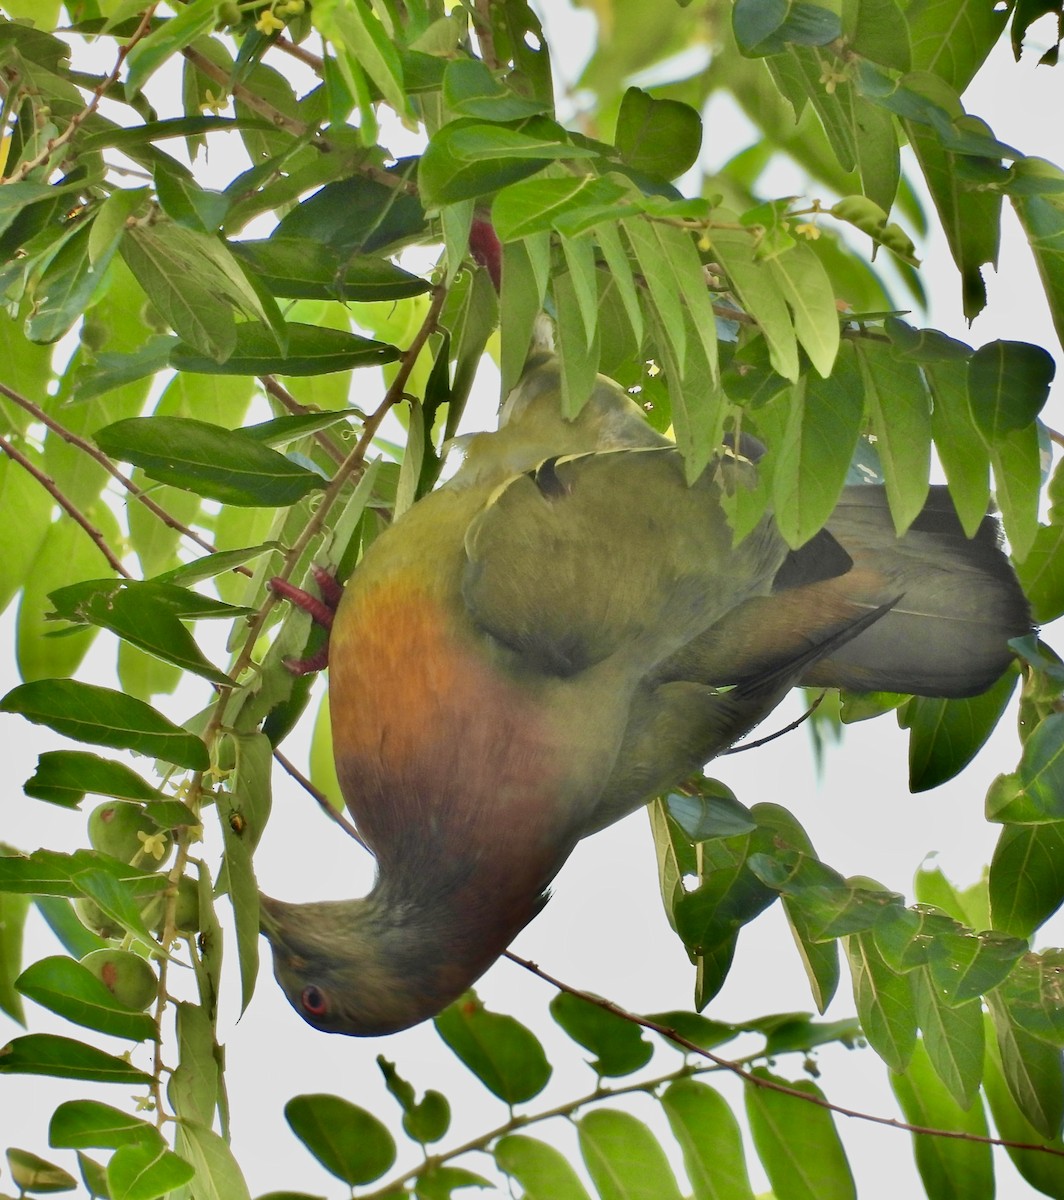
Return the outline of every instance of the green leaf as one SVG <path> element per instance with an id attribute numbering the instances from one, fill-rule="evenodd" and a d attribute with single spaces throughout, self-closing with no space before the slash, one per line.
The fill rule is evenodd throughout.
<path id="1" fill-rule="evenodd" d="M 1029 158 L 1014 164 L 1012 170 L 1013 186 L 1009 189 L 1011 201 L 1025 233 L 1037 265 L 1058 338 L 1064 339 L 1064 208 L 1059 190 L 1064 174 L 1058 167 L 1042 159 Z"/>
<path id="2" fill-rule="evenodd" d="M 622 98 L 616 126 L 615 142 L 622 159 L 635 171 L 666 180 L 672 180 L 683 174 L 696 160 L 702 143 L 702 122 L 696 110 L 677 100 L 654 98 L 640 88 L 629 87 Z"/>
<path id="3" fill-rule="evenodd" d="M 450 1126 L 451 1116 L 450 1104 L 440 1092 L 428 1089 L 421 1100 L 417 1102 L 414 1087 L 399 1075 L 394 1064 L 381 1055 L 377 1055 L 377 1062 L 383 1074 L 389 1091 L 399 1102 L 403 1110 L 403 1126 L 408 1135 L 423 1145 L 440 1140 L 447 1132 Z"/>
<path id="4" fill-rule="evenodd" d="M 913 1137 L 913 1150 L 919 1172 L 928 1196 L 957 1200 L 967 1197 L 981 1196 L 990 1197 L 995 1193 L 991 1148 L 987 1143 L 965 1139 L 927 1136 L 916 1133 Z M 941 1129 L 985 1138 L 989 1133 L 981 1098 L 965 1110 L 953 1098 L 934 1069 L 923 1043 L 918 1042 L 911 1060 L 904 1074 L 891 1073 L 891 1085 L 907 1121 L 922 1128 Z"/>
<path id="5" fill-rule="evenodd" d="M 558 355 L 561 367 L 561 407 L 563 416 L 570 420 L 576 417 L 589 397 L 594 386 L 599 363 L 599 345 L 597 333 L 589 340 L 584 315 L 585 307 L 575 285 L 572 272 L 555 276 L 553 283 L 554 301 L 558 316 L 556 329 Z"/>
<path id="6" fill-rule="evenodd" d="M 487 195 L 536 173 L 548 162 L 596 157 L 597 151 L 570 144 L 562 127 L 547 119 L 538 117 L 521 123 L 521 129 L 464 117 L 447 123 L 434 134 L 420 160 L 418 182 L 423 201 L 429 205 L 443 205 Z"/>
<path id="7" fill-rule="evenodd" d="M 752 57 L 777 53 L 791 43 L 816 46 L 825 45 L 841 36 L 842 28 L 838 12 L 827 6 L 795 0 L 737 0 L 733 10 L 732 22 L 736 41 L 744 54 Z"/>
<path id="8" fill-rule="evenodd" d="M 959 1004 L 950 1004 L 943 990 L 927 968 L 918 968 L 912 975 L 917 1019 L 930 1063 L 954 1099 L 965 1109 L 970 1107 L 977 1094 L 982 1075 L 984 1044 L 981 1006 L 977 999 Z"/>
<path id="9" fill-rule="evenodd" d="M 683 1152 L 685 1170 L 693 1188 L 694 1200 L 754 1200 L 747 1172 L 741 1134 L 738 1123 L 726 1101 L 711 1086 L 692 1079 L 682 1079 L 669 1084 L 661 1098 L 661 1103 L 673 1133 Z"/>
<path id="10" fill-rule="evenodd" d="M 125 1061 L 83 1043 L 68 1038 L 45 1034 L 31 1034 L 16 1038 L 0 1050 L 0 1074 L 24 1074 L 61 1077 L 82 1082 L 121 1083 L 127 1087 L 149 1085 L 152 1077 Z"/>
<path id="11" fill-rule="evenodd" d="M 230 250 L 219 238 L 175 225 L 160 224 L 152 226 L 136 225 L 127 230 L 121 245 L 122 256 L 155 307 L 177 334 L 207 358 L 220 363 L 229 358 L 237 344 L 235 313 L 271 326 L 273 321 Z"/>
<path id="12" fill-rule="evenodd" d="M 367 1111 L 337 1096 L 322 1094 L 294 1096 L 285 1106 L 285 1117 L 293 1131 L 326 1170 L 352 1187 L 372 1182 L 383 1175 L 395 1161 L 395 1143 L 385 1126 Z"/>
<path id="13" fill-rule="evenodd" d="M 894 1071 L 904 1070 L 916 1045 L 917 1025 L 911 985 L 908 976 L 894 971 L 883 960 L 871 930 L 848 936 L 846 943 L 856 1005 L 862 1029 L 870 1045 Z"/>
<path id="14" fill-rule="evenodd" d="M 797 241 L 785 252 L 769 258 L 766 263 L 793 315 L 795 334 L 816 370 L 828 382 L 834 366 L 840 343 L 840 325 L 834 287 L 825 268 L 813 250 L 805 243 Z M 854 395 L 858 400 L 861 394 L 859 390 Z"/>
<path id="15" fill-rule="evenodd" d="M 1055 370 L 1054 360 L 1043 348 L 1026 343 L 1001 340 L 988 343 L 975 351 L 969 363 L 968 382 L 972 414 L 976 425 L 988 443 L 997 444 L 1006 434 L 1032 424 L 1045 405 Z"/>
<path id="16" fill-rule="evenodd" d="M 167 1094 L 176 1116 L 204 1127 L 210 1127 L 220 1098 L 221 1078 L 220 1050 L 216 1045 L 212 1021 L 205 1009 L 188 1002 L 179 1002 L 176 1006 L 176 1027 L 179 1061 L 170 1078 Z"/>
<path id="17" fill-rule="evenodd" d="M 700 845 L 697 870 L 699 881 L 694 891 L 679 889 L 673 903 L 675 926 L 688 951 L 698 962 L 699 973 L 696 983 L 696 1002 L 702 1007 L 721 987 L 731 962 L 740 929 L 763 911 L 776 897 L 747 867 L 752 850 L 760 845 L 754 833 L 705 841 Z"/>
<path id="18" fill-rule="evenodd" d="M 988 997 L 987 1059 L 984 1065 L 984 1086 L 995 1124 L 1001 1129 L 998 1113 L 1019 1115 L 1024 1125 L 1037 1130 L 1039 1137 L 1059 1140 L 1064 1119 L 1064 1057 L 1060 1049 L 1034 1036 L 1013 1020 L 1003 996 L 996 992 Z M 1032 1136 L 1014 1140 L 1033 1141 Z M 1064 1178 L 1064 1162 L 1060 1171 Z"/>
<path id="19" fill-rule="evenodd" d="M 748 1082 L 744 1087 L 747 1113 L 755 1145 L 778 1200 L 857 1200 L 851 1172 L 831 1114 L 826 1108 L 785 1093 Z M 786 1087 L 818 1099 L 824 1099 L 821 1090 L 809 1080 L 788 1082 L 772 1075 L 763 1068 L 754 1068 L 751 1073 L 755 1078 Z"/>
<path id="20" fill-rule="evenodd" d="M 1008 433 L 990 449 L 990 453 L 994 474 L 996 502 L 1001 512 L 1002 522 L 1014 556 L 1021 561 L 1025 559 L 1035 540 L 1039 529 L 1038 517 L 1041 489 L 1041 473 L 1042 461 L 1038 429 L 1034 424 Z"/>
<path id="21" fill-rule="evenodd" d="M 551 1015 L 570 1037 L 596 1056 L 595 1060 L 590 1064 L 599 1076 L 615 1077 L 629 1074 L 643 1067 L 653 1055 L 653 1047 L 644 1037 L 639 1027 L 602 1007 L 580 997 L 567 993 L 560 993 L 552 999 L 550 1006 Z"/>
<path id="22" fill-rule="evenodd" d="M 341 52 L 340 65 L 350 70 L 349 59 L 360 68 L 378 88 L 385 101 L 402 117 L 409 112 L 409 100 L 405 92 L 403 70 L 398 51 L 378 17 L 365 0 L 316 0 L 312 14 L 313 25 Z"/>
<path id="23" fill-rule="evenodd" d="M 513 1017 L 487 1011 L 474 992 L 468 992 L 435 1018 L 436 1029 L 446 1044 L 491 1092 L 508 1104 L 522 1103 L 539 1094 L 549 1080 L 552 1070 L 540 1043 L 533 1033 Z"/>
<path id="24" fill-rule="evenodd" d="M 66 956 L 54 956 L 39 960 L 27 968 L 16 981 L 15 985 L 21 993 L 46 1008 L 75 1023 L 116 1037 L 143 1042 L 155 1036 L 155 1023 L 148 1014 L 131 1009 L 119 1002 L 103 982 L 78 962 Z"/>
<path id="25" fill-rule="evenodd" d="M 190 229 L 209 234 L 216 233 L 224 221 L 232 202 L 230 197 L 220 192 L 201 187 L 181 170 L 172 170 L 167 160 L 159 159 L 155 165 L 154 178 L 156 194 L 163 211 L 177 223 Z"/>
<path id="26" fill-rule="evenodd" d="M 977 6 L 960 9 L 952 4 L 937 0 L 909 13 L 914 66 L 934 72 L 960 91 L 965 89 L 1003 31 L 1008 18 L 1007 12 Z"/>
<path id="27" fill-rule="evenodd" d="M 30 1152 L 12 1147 L 5 1152 L 13 1182 L 20 1188 L 20 1197 L 28 1192 L 46 1194 L 73 1190 L 76 1186 L 76 1181 L 71 1175 L 59 1167 Z"/>
<path id="28" fill-rule="evenodd" d="M 447 64 L 442 83 L 443 102 L 454 115 L 477 118 L 492 122 L 505 122 L 549 112 L 550 106 L 540 101 L 516 94 L 497 80 L 489 68 L 480 59 L 458 58 Z"/>
<path id="29" fill-rule="evenodd" d="M 397 266 L 385 258 L 341 252 L 333 247 L 308 238 L 274 236 L 268 239 L 234 242 L 232 248 L 238 259 L 247 263 L 273 295 L 292 298 L 374 301 L 395 300 L 422 294 L 431 288 L 429 282 Z M 295 353 L 290 344 L 288 354 Z"/>
<path id="30" fill-rule="evenodd" d="M 343 330 L 293 323 L 286 325 L 285 350 L 279 350 L 271 330 L 260 322 L 249 321 L 236 325 L 231 352 L 223 362 L 201 352 L 195 345 L 180 342 L 170 351 L 169 364 L 180 371 L 218 375 L 254 375 L 275 374 L 293 377 L 313 376 L 385 364 L 397 360 L 400 352 L 396 347 Z"/>
<path id="31" fill-rule="evenodd" d="M 1027 951 L 1029 944 L 1024 940 L 991 930 L 976 934 L 965 931 L 940 935 L 931 943 L 929 957 L 931 980 L 940 989 L 947 1003 L 956 1005 L 982 997 L 1003 981 L 1017 962 Z"/>
<path id="32" fill-rule="evenodd" d="M 716 228 L 710 232 L 711 252 L 726 272 L 731 286 L 742 306 L 758 323 L 768 346 L 771 365 L 779 375 L 792 382 L 797 380 L 800 370 L 795 328 L 785 297 L 781 294 L 776 277 L 768 264 L 756 258 L 753 239 L 749 233 L 727 228 Z M 721 221 L 729 221 L 732 217 L 724 210 L 720 210 Z"/>
<path id="33" fill-rule="evenodd" d="M 152 1124 L 101 1102 L 89 1099 L 62 1102 L 53 1114 L 49 1126 L 49 1144 L 54 1147 L 71 1149 L 102 1148 L 114 1149 L 129 1144 L 164 1145 L 162 1136 Z"/>
<path id="34" fill-rule="evenodd" d="M 210 762 L 206 747 L 200 738 L 176 726 L 147 704 L 123 693 L 71 680 L 42 680 L 17 686 L 0 700 L 0 711 L 19 713 L 35 724 L 43 724 L 59 733 L 74 739 L 151 755 L 193 770 L 206 770 Z"/>
<path id="35" fill-rule="evenodd" d="M 176 17 L 162 22 L 145 37 L 131 47 L 126 63 L 125 95 L 128 101 L 132 101 L 146 83 L 168 58 L 215 28 L 218 20 L 218 0 L 196 0 L 180 9 Z"/>
<path id="36" fill-rule="evenodd" d="M 566 176 L 560 178 L 542 177 L 518 182 L 502 189 L 492 203 L 492 222 L 499 239 L 505 244 L 534 234 L 557 229 L 563 218 L 576 216 L 586 210 L 617 205 L 629 192 L 612 180 L 594 176 Z"/>
<path id="37" fill-rule="evenodd" d="M 953 256 L 962 276 L 962 297 L 965 316 L 971 321 L 985 307 L 986 295 L 981 269 L 985 263 L 996 264 L 999 249 L 1001 193 L 965 187 L 959 179 L 958 155 L 943 146 L 943 134 L 950 135 L 955 129 L 950 119 L 963 113 L 956 91 L 922 72 L 906 76 L 906 84 L 922 99 L 928 96 L 939 119 L 934 130 L 919 119 L 903 119 L 902 123 L 919 162 Z"/>
<path id="38" fill-rule="evenodd" d="M 912 792 L 925 791 L 938 786 L 957 775 L 977 754 L 999 721 L 1015 689 L 1017 674 L 1010 670 L 985 692 L 976 697 L 950 700 L 915 697 L 899 710 L 898 719 L 900 727 L 910 730 L 909 755 L 909 785 Z"/>
<path id="39" fill-rule="evenodd" d="M 896 531 L 900 537 L 922 510 L 927 497 L 930 477 L 931 401 L 919 369 L 914 363 L 901 360 L 882 344 L 863 341 L 855 345 L 864 383 L 865 393 Z"/>
<path id="40" fill-rule="evenodd" d="M 539 234 L 503 245 L 502 291 L 500 296 L 501 340 L 500 371 L 500 395 L 508 395 L 522 375 L 532 341 L 536 323 L 542 308 L 550 271 L 550 234 Z"/>
<path id="41" fill-rule="evenodd" d="M 73 956 L 80 959 L 93 951 L 106 947 L 108 943 L 85 927 L 76 914 L 72 903 L 63 895 L 36 895 L 32 901 L 64 949 Z M 71 884 L 71 894 L 79 894 L 76 885 Z M 0 868 L 0 878 L 4 874 Z"/>
<path id="42" fill-rule="evenodd" d="M 967 383 L 967 364 L 959 361 L 922 363 L 922 370 L 932 396 L 932 434 L 959 518 L 967 536 L 974 536 L 986 513 L 990 500 L 988 449 L 974 426 Z"/>
<path id="43" fill-rule="evenodd" d="M 681 1194 L 663 1148 L 646 1125 L 628 1113 L 608 1108 L 594 1108 L 576 1122 L 580 1148 L 585 1164 L 602 1200 L 681 1200 Z"/>
<path id="44" fill-rule="evenodd" d="M 25 1026 L 25 1016 L 21 998 L 15 987 L 15 981 L 21 970 L 25 921 L 29 906 L 29 899 L 23 895 L 0 892 L 0 1011 L 4 1012 L 14 1021 Z"/>
<path id="45" fill-rule="evenodd" d="M 249 834 L 246 818 L 239 822 L 233 817 L 244 817 L 239 807 L 226 812 L 224 802 L 220 800 L 218 805 L 222 809 L 225 856 L 224 885 L 233 908 L 241 983 L 241 1014 L 246 1010 L 254 991 L 259 965 L 259 895 L 251 859 L 254 834 Z M 268 761 L 271 750 L 268 740 L 262 733 L 253 739 Z M 247 758 L 248 754 L 245 746 L 242 757 Z"/>
<path id="46" fill-rule="evenodd" d="M 749 809 L 738 801 L 731 789 L 718 780 L 705 779 L 700 783 L 698 795 L 670 793 L 665 802 L 669 815 L 680 827 L 691 841 L 698 842 L 717 837 L 730 837 L 751 832 L 758 827 Z"/>
<path id="47" fill-rule="evenodd" d="M 207 661 L 179 618 L 222 617 L 232 618 L 249 612 L 203 598 L 180 588 L 148 580 L 88 580 L 53 592 L 49 596 L 59 616 L 76 623 L 89 623 L 109 630 L 127 642 L 162 660 L 222 685 L 234 683 L 224 673 Z"/>
<path id="48" fill-rule="evenodd" d="M 111 1200 L 155 1200 L 159 1197 L 167 1196 L 193 1179 L 196 1173 L 192 1165 L 164 1146 L 142 1143 L 119 1146 L 107 1165 L 108 1188 Z"/>
<path id="49" fill-rule="evenodd" d="M 833 375 L 824 380 L 807 374 L 785 395 L 788 413 L 784 435 L 772 452 L 772 494 L 777 526 L 790 547 L 798 548 L 820 530 L 833 512 L 845 484 L 863 418 L 863 386 L 853 354 L 844 352 Z"/>
<path id="50" fill-rule="evenodd" d="M 1003 828 L 992 857 L 989 879 L 990 901 L 994 927 L 1018 937 L 1027 938 L 1049 918 L 1064 902 L 1064 820 L 1034 825 L 1007 825 Z"/>
<path id="51" fill-rule="evenodd" d="M 97 431 L 94 439 L 104 452 L 140 467 L 150 477 L 228 504 L 271 507 L 292 504 L 325 485 L 323 478 L 244 434 L 187 417 L 127 418 Z"/>
<path id="52" fill-rule="evenodd" d="M 988 793 L 986 811 L 988 820 L 1021 825 L 1046 823 L 1064 820 L 1064 759 L 1062 755 L 1062 739 L 1064 735 L 1064 714 L 1050 713 L 1030 734 L 1025 742 L 1018 770 L 1014 775 L 999 776 Z"/>
<path id="53" fill-rule="evenodd" d="M 194 1190 L 195 1200 L 250 1200 L 250 1194 L 240 1169 L 226 1141 L 212 1130 L 186 1120 L 177 1125 L 176 1148 L 179 1155 L 194 1166 L 196 1174 Z"/>
<path id="54" fill-rule="evenodd" d="M 573 1168 L 563 1154 L 548 1143 L 520 1134 L 509 1134 L 499 1139 L 494 1148 L 495 1161 L 501 1171 L 517 1180 L 522 1189 L 525 1200 L 590 1200 L 587 1192 Z"/>
<path id="55" fill-rule="evenodd" d="M 159 801 L 163 795 L 127 765 L 81 751 L 47 751 L 39 756 L 35 773 L 26 783 L 24 789 L 26 795 L 70 808 L 76 808 L 87 792 L 128 801 Z"/>

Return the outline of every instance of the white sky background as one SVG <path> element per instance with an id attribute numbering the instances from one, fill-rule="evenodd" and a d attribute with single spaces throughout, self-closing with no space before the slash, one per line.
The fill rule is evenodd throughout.
<path id="1" fill-rule="evenodd" d="M 983 821 L 983 796 L 993 775 L 1016 765 L 1016 741 L 1007 718 L 973 768 L 934 793 L 912 797 L 905 786 L 905 737 L 889 717 L 848 729 L 842 746 L 831 750 L 818 780 L 805 732 L 796 732 L 757 751 L 720 760 L 713 769 L 746 804 L 774 801 L 795 811 L 824 860 L 845 874 L 865 873 L 911 897 L 911 876 L 927 853 L 935 852 L 947 875 L 962 886 L 974 881 L 990 855 L 997 830 Z M 345 1187 L 319 1168 L 286 1127 L 281 1110 L 287 1097 L 302 1092 L 335 1092 L 397 1124 L 398 1109 L 385 1090 L 374 1058 L 384 1053 L 416 1087 L 443 1090 L 456 1110 L 443 1150 L 506 1120 L 507 1113 L 443 1047 L 430 1023 L 387 1039 L 365 1041 L 321 1035 L 295 1015 L 270 977 L 265 943 L 263 973 L 251 1008 L 238 1024 L 230 1007 L 222 1022 L 234 1125 L 233 1147 L 255 1195 L 282 1187 L 340 1197 Z M 647 818 L 639 813 L 581 844 L 555 882 L 553 900 L 512 947 L 559 977 L 639 1012 L 689 1006 L 694 973 L 662 912 Z M 256 859 L 259 881 L 266 892 L 291 901 L 363 895 L 372 884 L 372 860 L 320 815 L 304 793 L 276 772 L 273 818 Z M 989 277 L 990 305 L 969 331 L 961 316 L 959 280 L 943 244 L 921 247 L 931 309 L 922 322 L 978 345 L 996 338 L 1030 339 L 1060 356 L 1030 256 L 1006 204 L 1001 271 Z M 1064 163 L 1061 72 L 1035 66 L 1036 52 L 1017 67 L 1005 52 L 990 63 L 965 97 L 967 111 L 990 120 L 996 136 L 1024 151 Z M 707 1013 L 723 1020 L 812 1007 L 805 976 L 777 905 L 743 933 L 730 979 Z M 65 746 L 64 740 L 12 716 L 0 713 L 0 742 L 5 754 L 4 839 L 22 848 L 72 849 L 83 840 L 84 816 L 21 797 L 21 783 L 32 774 L 39 751 Z M 556 1068 L 553 1080 L 528 1111 L 548 1108 L 593 1089 L 595 1077 L 546 1012 L 552 989 L 503 960 L 477 986 L 488 1007 L 516 1015 L 536 1030 Z M 56 1104 L 76 1093 L 125 1107 L 129 1097 L 115 1084 L 79 1092 L 67 1082 L 0 1076 L 0 1148 L 16 1144 L 73 1167 L 70 1152 L 47 1152 L 47 1122 Z M 840 1121 L 862 1200 L 886 1200 L 920 1193 L 907 1135 L 863 1122 Z M 896 1112 L 885 1069 L 872 1052 L 829 1047 L 816 1054 L 829 1098 L 846 1106 L 887 1116 Z M 569 12 L 566 0 L 541 0 L 558 80 L 575 79 L 595 28 L 590 14 Z M 745 120 L 726 105 L 714 103 L 706 120 L 714 167 L 746 139 Z M 102 633 L 78 677 L 114 686 L 112 642 Z M 1033 1194 L 998 1153 L 998 1197 L 1013 1200 Z M 32 916 L 27 958 L 59 951 L 50 933 Z M 574 1132 L 561 1120 L 527 1131 L 556 1141 L 576 1157 Z M 72 1027 L 27 1003 L 31 1028 L 78 1036 Z M 853 1012 L 845 969 L 839 997 L 826 1015 L 831 1020 Z M 1064 918 L 1058 915 L 1042 931 L 1041 944 L 1064 944 Z M 802 189 L 776 173 L 763 183 L 766 195 Z M 298 762 L 309 738 L 309 720 L 285 748 Z M 632 1109 L 664 1132 L 654 1104 L 636 1100 Z M 739 1084 L 718 1076 L 713 1080 L 741 1111 Z M 777 729 L 799 712 L 795 704 L 778 710 L 764 728 Z M 4 645 L 14 643 L 14 609 L 0 617 Z M 662 1072 L 679 1063 L 677 1054 L 661 1048 L 653 1063 Z M 1058 389 L 1044 416 L 1058 428 L 1063 424 Z M 179 719 L 198 706 L 181 700 L 160 705 Z M 0 1015 L 0 1045 L 21 1031 Z M 798 1055 L 777 1063 L 780 1073 L 799 1076 Z M 0 671 L 2 691 L 18 682 L 10 661 Z M 229 948 L 229 1006 L 235 993 L 235 953 Z M 754 1190 L 768 1188 L 751 1150 Z M 462 1163 L 491 1175 L 487 1158 Z M 416 1163 L 411 1148 L 399 1143 L 407 1165 Z"/>

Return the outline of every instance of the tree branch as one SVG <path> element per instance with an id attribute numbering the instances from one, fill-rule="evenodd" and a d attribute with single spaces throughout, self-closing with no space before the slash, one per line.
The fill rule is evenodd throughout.
<path id="1" fill-rule="evenodd" d="M 178 521 L 152 499 L 117 468 L 110 458 L 89 441 L 70 431 L 27 397 L 0 383 L 0 393 L 17 405 L 69 444 L 77 448 L 94 460 L 109 474 L 135 499 L 142 504 L 161 521 L 209 553 L 216 553 L 219 549 L 191 528 Z M 251 578 L 252 573 L 247 567 L 239 566 L 233 570 Z"/>
<path id="2" fill-rule="evenodd" d="M 132 577 L 117 555 L 109 546 L 102 532 L 93 525 L 89 520 L 69 499 L 51 477 L 34 465 L 31 461 L 4 438 L 0 438 L 0 451 L 24 469 L 41 484 L 57 503 L 88 535 L 96 545 L 114 571 L 127 579 Z"/>
<path id="3" fill-rule="evenodd" d="M 312 796 L 324 813 L 361 846 L 368 850 L 366 843 L 354 825 L 350 822 L 342 811 L 336 809 L 325 794 L 319 789 L 278 749 L 273 749 L 273 757 L 286 772 Z"/>
<path id="4" fill-rule="evenodd" d="M 273 397 L 288 411 L 297 415 L 308 414 L 315 411 L 302 404 L 270 374 L 258 377 L 260 382 L 267 393 Z M 312 435 L 319 446 L 338 464 L 345 458 L 342 449 L 333 443 L 323 431 L 319 430 Z"/>
<path id="5" fill-rule="evenodd" d="M 922 1126 L 841 1106 L 826 1099 L 773 1080 L 754 1075 L 740 1062 L 723 1058 L 698 1045 L 667 1026 L 648 1018 L 632 1013 L 610 1001 L 567 984 L 544 971 L 536 964 L 505 950 L 504 956 L 559 990 L 582 999 L 622 1019 L 656 1033 L 691 1053 L 695 1054 L 736 1075 L 750 1085 L 783 1094 L 843 1116 L 891 1127 L 914 1134 L 974 1142 L 1011 1149 L 1036 1151 L 1063 1158 L 1064 1151 L 1038 1143 L 1024 1143 L 989 1136 Z"/>

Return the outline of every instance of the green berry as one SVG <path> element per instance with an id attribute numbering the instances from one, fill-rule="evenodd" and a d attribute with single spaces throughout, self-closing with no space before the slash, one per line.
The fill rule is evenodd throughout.
<path id="1" fill-rule="evenodd" d="M 137 860 L 137 865 L 147 870 L 157 869 L 167 860 L 172 846 L 172 839 L 169 833 L 160 829 L 150 817 L 137 805 L 111 801 L 102 804 L 92 811 L 88 823 L 88 832 L 91 845 L 98 850 L 126 862 Z"/>
<path id="2" fill-rule="evenodd" d="M 179 882 L 174 920 L 174 929 L 182 933 L 193 932 L 200 928 L 198 884 L 191 876 L 183 876 Z M 161 934 L 164 930 L 166 906 L 166 895 L 160 893 L 153 896 L 141 912 L 145 921 L 154 932 Z"/>
<path id="3" fill-rule="evenodd" d="M 158 993 L 158 980 L 155 972 L 146 960 L 133 952 L 116 949 L 104 948 L 90 953 L 81 960 L 83 965 L 104 984 L 119 1003 L 138 1011 L 145 1009 L 154 1001 Z"/>
<path id="4" fill-rule="evenodd" d="M 74 901 L 74 910 L 80 921 L 90 930 L 103 938 L 112 938 L 124 936 L 125 932 L 124 928 L 109 916 L 92 900 L 86 897 L 80 897 Z"/>

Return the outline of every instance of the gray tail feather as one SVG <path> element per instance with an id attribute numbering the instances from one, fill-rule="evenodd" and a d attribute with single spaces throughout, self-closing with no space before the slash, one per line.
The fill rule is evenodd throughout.
<path id="1" fill-rule="evenodd" d="M 972 696 L 988 688 L 1006 668 L 1012 655 L 1007 640 L 1031 632 L 1030 608 L 1002 548 L 999 523 L 988 514 L 972 539 L 965 535 L 945 486 L 932 487 L 925 507 L 902 538 L 896 536 L 882 487 L 847 487 L 826 529 L 852 561 L 852 569 L 835 578 L 851 603 L 870 610 L 891 607 L 858 635 L 838 646 L 814 664 L 802 682 L 862 690 L 884 690 L 942 697 Z"/>

